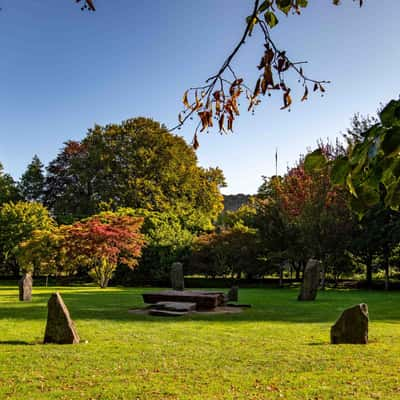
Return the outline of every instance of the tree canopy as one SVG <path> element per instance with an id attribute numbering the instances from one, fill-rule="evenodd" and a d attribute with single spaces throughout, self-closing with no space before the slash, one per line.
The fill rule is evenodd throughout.
<path id="1" fill-rule="evenodd" d="M 144 239 L 140 231 L 143 220 L 140 218 L 135 218 L 127 216 L 120 216 L 110 212 L 100 215 L 96 215 L 91 217 L 84 221 L 79 221 L 71 225 L 64 226 L 60 229 L 64 237 L 64 245 L 68 262 L 73 265 L 86 265 L 99 286 L 103 288 L 107 286 L 118 263 L 122 263 L 130 268 L 134 268 L 137 264 L 137 260 L 141 254 L 141 249 L 144 243 Z"/>
<path id="2" fill-rule="evenodd" d="M 192 222 L 194 227 L 206 228 L 222 209 L 222 196 L 218 189 L 225 184 L 223 172 L 217 168 L 205 169 L 197 165 L 197 158 L 194 151 L 182 138 L 170 133 L 159 123 L 146 118 L 134 118 L 121 123 L 108 125 L 104 127 L 96 125 L 81 142 L 68 141 L 55 160 L 48 165 L 45 189 L 45 202 L 60 220 L 67 221 L 92 215 L 102 210 L 115 210 L 120 207 L 127 207 L 157 211 L 172 211 L 180 217 Z"/>
<path id="3" fill-rule="evenodd" d="M 21 243 L 30 239 L 36 230 L 51 231 L 55 226 L 55 222 L 47 209 L 42 204 L 35 202 L 20 202 L 14 203 L 5 203 L 0 209 L 0 262 L 9 270 L 7 271 L 18 275 L 19 269 L 16 258 Z"/>

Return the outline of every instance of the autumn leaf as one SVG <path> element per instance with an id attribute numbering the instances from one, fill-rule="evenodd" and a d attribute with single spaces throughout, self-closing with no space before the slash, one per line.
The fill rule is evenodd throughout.
<path id="1" fill-rule="evenodd" d="M 222 114 L 219 120 L 219 129 L 221 133 L 224 132 L 225 132 L 224 125 L 224 116 L 226 115 Z"/>
<path id="2" fill-rule="evenodd" d="M 267 65 L 264 70 L 264 79 L 266 83 L 267 87 L 269 86 L 273 87 L 274 85 L 272 72 L 271 67 L 270 65 Z"/>
<path id="3" fill-rule="evenodd" d="M 305 86 L 305 91 L 301 100 L 302 101 L 306 101 L 308 98 L 308 88 L 309 87 Z"/>
<path id="4" fill-rule="evenodd" d="M 190 91 L 186 90 L 183 97 L 183 101 L 182 99 L 184 105 L 186 108 L 190 108 L 190 105 L 188 99 L 188 92 Z"/>
<path id="5" fill-rule="evenodd" d="M 96 11 L 95 7 L 92 0 L 86 0 L 86 2 L 88 6 L 88 8 L 92 11 Z"/>
<path id="6" fill-rule="evenodd" d="M 283 98 L 284 105 L 281 108 L 281 110 L 283 110 L 287 108 L 292 104 L 292 100 L 290 94 L 290 89 L 289 89 L 284 93 Z"/>
<path id="7" fill-rule="evenodd" d="M 197 134 L 196 132 L 193 138 L 192 147 L 193 145 L 194 150 L 197 150 L 199 148 L 199 144 L 197 136 Z"/>

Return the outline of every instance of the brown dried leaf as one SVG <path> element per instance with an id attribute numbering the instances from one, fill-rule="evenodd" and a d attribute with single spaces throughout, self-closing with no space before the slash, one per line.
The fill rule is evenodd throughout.
<path id="1" fill-rule="evenodd" d="M 292 100 L 290 94 L 290 89 L 289 89 L 284 93 L 283 98 L 284 105 L 281 108 L 281 110 L 283 110 L 287 108 L 292 104 Z"/>
<path id="2" fill-rule="evenodd" d="M 233 131 L 233 118 L 229 117 L 228 116 L 227 126 L 228 130 Z"/>
<path id="3" fill-rule="evenodd" d="M 226 114 L 222 114 L 219 120 L 219 128 L 220 132 L 225 132 L 224 123 L 224 115 Z"/>
<path id="4" fill-rule="evenodd" d="M 239 109 L 237 104 L 236 97 L 232 97 L 232 101 L 231 102 L 233 111 L 234 111 L 236 115 L 240 115 Z"/>
<path id="5" fill-rule="evenodd" d="M 96 11 L 94 4 L 92 0 L 86 0 L 87 5 L 90 10 L 92 11 Z"/>
<path id="6" fill-rule="evenodd" d="M 209 119 L 208 118 L 207 111 L 200 111 L 202 112 L 198 112 L 199 117 L 201 122 L 202 127 L 200 131 L 204 131 L 208 126 Z"/>
<path id="7" fill-rule="evenodd" d="M 190 105 L 188 99 L 188 94 L 189 90 L 186 90 L 183 97 L 183 101 L 182 99 L 184 105 L 186 108 L 190 108 Z"/>
<path id="8" fill-rule="evenodd" d="M 253 93 L 253 97 L 257 97 L 260 93 L 261 78 L 259 78 L 256 83 L 255 88 Z"/>
<path id="9" fill-rule="evenodd" d="M 267 82 L 265 78 L 263 78 L 261 84 L 261 91 L 264 96 L 267 90 Z"/>
<path id="10" fill-rule="evenodd" d="M 308 88 L 309 87 L 305 86 L 305 91 L 301 100 L 302 102 L 307 100 L 308 98 Z"/>
<path id="11" fill-rule="evenodd" d="M 209 127 L 213 127 L 213 115 L 212 110 L 208 110 L 210 111 L 207 111 L 208 125 Z"/>
<path id="12" fill-rule="evenodd" d="M 273 76 L 271 68 L 271 65 L 267 65 L 264 70 L 264 77 L 265 83 L 267 86 L 267 87 L 271 86 L 272 88 L 274 85 Z"/>
<path id="13" fill-rule="evenodd" d="M 195 151 L 196 150 L 199 148 L 199 144 L 197 136 L 197 134 L 196 132 L 193 138 L 192 145 Z"/>
<path id="14" fill-rule="evenodd" d="M 275 54 L 273 50 L 272 49 L 268 49 L 265 53 L 265 58 L 266 64 L 271 64 L 272 60 L 273 61 Z"/>

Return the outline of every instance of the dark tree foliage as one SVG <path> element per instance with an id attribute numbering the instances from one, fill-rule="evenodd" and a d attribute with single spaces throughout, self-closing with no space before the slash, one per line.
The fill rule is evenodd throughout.
<path id="1" fill-rule="evenodd" d="M 194 236 L 185 226 L 185 223 L 176 215 L 171 212 L 161 212 L 138 209 L 122 208 L 117 211 L 117 215 L 127 215 L 133 217 L 140 217 L 144 219 L 141 231 L 144 235 L 146 244 L 142 251 L 142 255 L 139 261 L 138 267 L 134 270 L 128 268 L 124 265 L 120 265 L 115 274 L 114 281 L 120 283 L 129 284 L 141 282 L 146 283 L 151 282 L 161 284 L 169 284 L 170 267 L 173 262 L 178 261 L 183 261 L 189 253 Z"/>
<path id="2" fill-rule="evenodd" d="M 249 278 L 264 276 L 263 264 L 259 259 L 258 254 L 259 250 L 257 233 L 254 230 L 243 227 L 234 227 L 217 232 L 201 235 L 195 240 L 190 258 L 188 264 L 187 272 L 193 274 L 201 274 L 211 277 L 224 276 L 239 279 L 243 276 Z"/>
<path id="3" fill-rule="evenodd" d="M 12 201 L 17 201 L 21 198 L 16 184 L 12 177 L 8 174 L 4 172 L 2 164 L 0 162 L 0 207 L 4 203 Z"/>
<path id="4" fill-rule="evenodd" d="M 18 187 L 23 198 L 27 201 L 34 201 L 41 202 L 43 201 L 44 185 L 44 180 L 43 165 L 37 155 L 34 155 L 33 159 L 22 176 L 18 184 Z"/>

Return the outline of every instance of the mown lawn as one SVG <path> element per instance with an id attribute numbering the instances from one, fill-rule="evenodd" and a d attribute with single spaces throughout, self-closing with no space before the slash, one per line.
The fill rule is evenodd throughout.
<path id="1" fill-rule="evenodd" d="M 67 287 L 57 288 L 61 292 L 85 344 L 67 346 L 41 345 L 46 319 L 46 301 L 56 288 L 34 288 L 34 300 L 30 303 L 19 303 L 17 287 L 1 285 L 0 290 L 0 399 L 105 399 L 327 399 L 400 399 L 400 292 L 328 291 L 321 293 L 315 303 L 301 303 L 296 300 L 297 289 L 241 289 L 239 301 L 252 304 L 253 308 L 236 315 L 191 316 L 178 319 L 165 319 L 127 313 L 128 308 L 142 305 L 141 296 L 143 289 L 133 288 L 113 288 L 102 290 L 92 287 Z M 359 302 L 368 302 L 370 313 L 370 344 L 366 346 L 358 345 L 329 345 L 329 329 L 343 309 Z"/>

